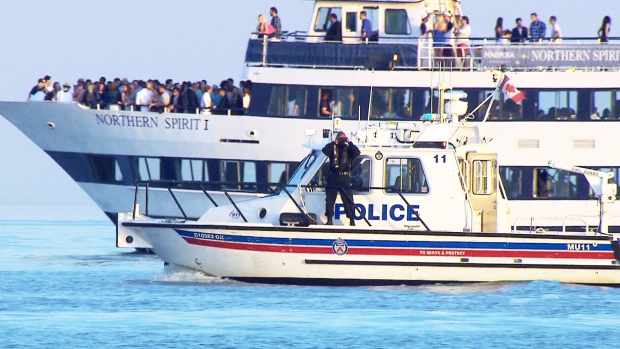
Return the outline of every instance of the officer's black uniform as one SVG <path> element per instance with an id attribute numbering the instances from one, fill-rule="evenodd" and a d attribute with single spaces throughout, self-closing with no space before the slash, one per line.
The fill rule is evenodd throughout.
<path id="1" fill-rule="evenodd" d="M 354 225 L 355 210 L 352 191 L 350 174 L 352 165 L 355 158 L 359 156 L 360 152 L 357 146 L 350 142 L 338 142 L 337 140 L 326 145 L 321 151 L 330 158 L 330 173 L 327 181 L 326 196 L 326 215 L 328 219 L 327 224 L 332 224 L 332 218 L 334 215 L 334 206 L 339 189 L 342 188 L 347 195 L 340 194 L 345 210 L 347 216 L 350 220 L 350 224 Z"/>

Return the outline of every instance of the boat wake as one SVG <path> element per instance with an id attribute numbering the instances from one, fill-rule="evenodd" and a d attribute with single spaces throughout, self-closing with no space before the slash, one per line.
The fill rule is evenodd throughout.
<path id="1" fill-rule="evenodd" d="M 222 278 L 210 276 L 202 272 L 171 264 L 164 267 L 163 273 L 155 276 L 152 281 L 155 282 L 170 283 L 193 284 L 226 284 L 233 283 L 234 281 Z"/>

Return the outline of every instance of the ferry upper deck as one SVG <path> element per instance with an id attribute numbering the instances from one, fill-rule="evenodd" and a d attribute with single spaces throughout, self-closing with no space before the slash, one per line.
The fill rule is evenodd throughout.
<path id="1" fill-rule="evenodd" d="M 399 0 L 395 1 L 355 1 L 351 0 L 329 1 L 317 0 L 308 31 L 284 32 L 281 38 L 255 37 L 249 40 L 245 60 L 246 66 L 280 67 L 295 68 L 401 70 L 433 70 L 441 67 L 469 71 L 485 71 L 499 69 L 510 71 L 559 71 L 568 70 L 591 71 L 617 71 L 620 66 L 620 47 L 614 37 L 603 43 L 599 38 L 572 38 L 531 40 L 514 43 L 508 37 L 497 41 L 493 38 L 456 37 L 451 29 L 447 32 L 447 43 L 434 42 L 432 33 L 421 35 L 420 26 L 425 18 L 428 28 L 432 29 L 433 24 L 446 18 L 455 28 L 460 28 L 462 15 L 459 2 L 438 0 L 432 1 Z M 325 41 L 325 35 L 331 24 L 329 18 L 334 14 L 342 27 L 342 41 Z M 365 12 L 372 25 L 374 36 L 362 40 L 360 12 Z M 438 47 L 454 50 L 448 57 L 440 56 Z M 456 50 L 458 44 L 466 44 L 462 57 L 458 57 Z"/>

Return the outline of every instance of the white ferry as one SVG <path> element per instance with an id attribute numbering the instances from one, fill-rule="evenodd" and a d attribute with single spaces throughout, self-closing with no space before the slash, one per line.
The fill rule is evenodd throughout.
<path id="1" fill-rule="evenodd" d="M 249 40 L 246 56 L 246 78 L 253 81 L 251 105 L 246 115 L 177 114 L 83 109 L 79 106 L 48 103 L 0 102 L 0 113 L 56 161 L 84 190 L 114 222 L 119 212 L 129 211 L 136 181 L 151 181 L 149 195 L 163 198 L 149 207 L 149 216 L 198 218 L 207 208 L 230 201 L 221 193 L 222 183 L 236 200 L 268 194 L 273 187 L 267 184 L 289 179 L 303 155 L 299 147 L 304 130 L 324 130 L 327 118 L 342 118 L 344 130 L 358 129 L 362 121 L 400 123 L 420 120 L 423 115 L 441 111 L 436 87 L 442 85 L 462 94 L 470 106 L 477 105 L 491 94 L 491 82 L 498 78 L 501 70 L 509 71 L 511 80 L 527 97 L 517 104 L 499 94 L 494 96 L 487 121 L 480 125 L 481 132 L 501 156 L 500 173 L 511 201 L 514 223 L 522 227 L 556 229 L 566 226 L 582 231 L 597 223 L 598 202 L 585 179 L 566 171 L 546 168 L 548 159 L 618 173 L 620 162 L 611 152 L 620 147 L 616 134 L 617 121 L 620 116 L 620 86 L 617 78 L 620 65 L 620 48 L 613 40 L 603 46 L 593 39 L 570 40 L 503 45 L 491 40 L 470 39 L 468 55 L 462 59 L 435 57 L 431 38 L 419 38 L 419 26 L 423 17 L 430 13 L 429 24 L 450 11 L 458 25 L 460 10 L 453 7 L 456 1 L 327 1 L 317 0 L 307 31 L 290 33 L 278 40 L 253 38 Z M 322 41 L 332 13 L 342 21 L 343 42 Z M 365 10 L 378 36 L 378 41 L 359 41 L 361 28 L 359 16 Z M 329 116 L 323 116 L 319 107 L 322 94 L 329 96 L 331 111 Z M 620 231 L 620 211 L 613 210 L 610 229 Z M 474 121 L 481 121 L 486 107 L 473 114 Z M 168 191 L 175 192 L 175 199 L 187 209 L 182 213 Z M 565 216 L 563 212 L 581 212 L 580 218 Z M 543 216 L 547 219 L 532 220 L 531 216 Z M 144 198 L 145 190 L 141 189 L 139 197 Z"/>
<path id="2" fill-rule="evenodd" d="M 501 179 L 497 155 L 480 134 L 477 126 L 459 122 L 447 123 L 426 122 L 391 128 L 369 128 L 355 133 L 354 142 L 360 147 L 359 171 L 352 170 L 357 224 L 350 224 L 341 203 L 337 205 L 334 225 L 325 225 L 325 172 L 329 167 L 329 158 L 321 151 L 326 142 L 310 143 L 311 151 L 279 194 L 209 209 L 198 221 L 178 221 L 167 219 L 153 219 L 135 212 L 120 215 L 117 236 L 119 247 L 149 248 L 166 262 L 201 271 L 209 275 L 250 282 L 296 284 L 373 285 L 448 282 L 481 282 L 545 280 L 585 284 L 620 285 L 620 235 L 607 232 L 608 206 L 615 202 L 616 186 L 611 180 L 615 174 L 570 166 L 550 165 L 580 175 L 585 174 L 600 199 L 600 224 L 597 229 L 584 232 L 519 231 L 511 226 L 509 204 Z"/>

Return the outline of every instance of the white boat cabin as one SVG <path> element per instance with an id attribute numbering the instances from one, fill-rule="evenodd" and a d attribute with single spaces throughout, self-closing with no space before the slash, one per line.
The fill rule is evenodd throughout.
<path id="1" fill-rule="evenodd" d="M 459 123 L 421 123 L 389 124 L 383 127 L 369 127 L 348 137 L 360 148 L 361 154 L 355 162 L 351 174 L 356 206 L 356 228 L 438 231 L 487 232 L 510 232 L 508 203 L 501 186 L 496 156 L 479 136 L 477 127 Z M 328 157 L 322 153 L 323 143 L 310 142 L 306 146 L 311 148 L 310 154 L 303 160 L 283 191 L 278 195 L 238 203 L 234 210 L 229 206 L 209 209 L 197 222 L 250 222 L 255 224 L 282 225 L 321 225 L 325 223 L 325 190 L 328 171 Z M 334 225 L 349 225 L 339 196 L 335 210 Z"/>
<path id="2" fill-rule="evenodd" d="M 395 0 L 389 1 L 382 0 L 350 1 L 346 0 L 336 1 L 327 1 L 317 0 L 315 4 L 313 15 L 308 32 L 308 41 L 313 42 L 322 41 L 324 36 L 331 24 L 330 17 L 334 13 L 341 23 L 342 29 L 343 43 L 356 43 L 360 41 L 361 33 L 361 27 L 360 12 L 365 11 L 377 38 L 381 38 L 381 41 L 396 41 L 400 39 L 415 38 L 419 37 L 419 27 L 424 17 L 431 13 L 457 13 L 458 9 L 454 8 L 454 1 Z"/>

